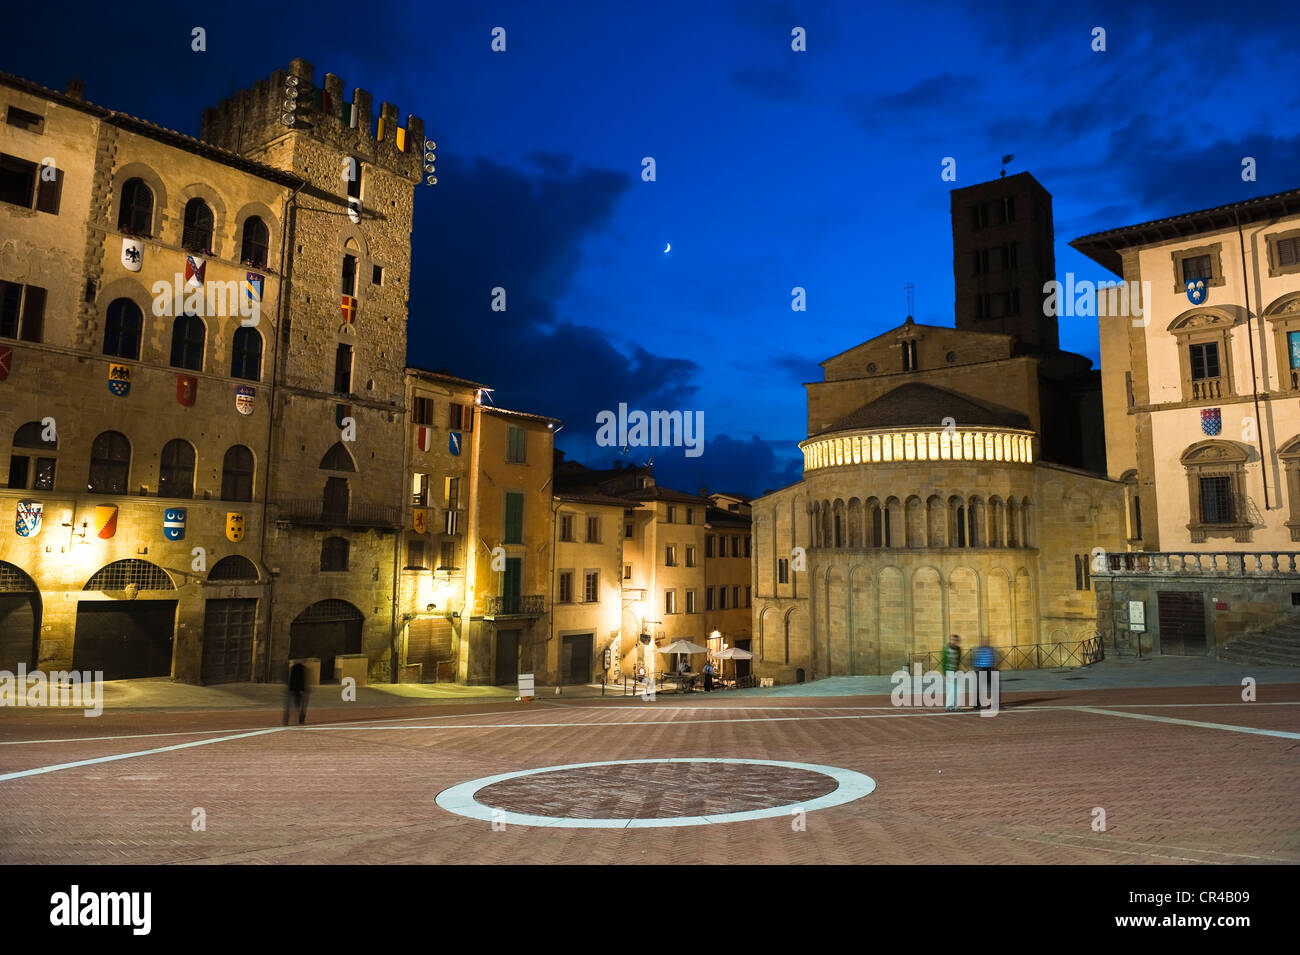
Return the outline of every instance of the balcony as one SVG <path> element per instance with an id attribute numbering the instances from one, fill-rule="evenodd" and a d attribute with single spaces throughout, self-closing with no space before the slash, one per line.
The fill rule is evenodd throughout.
<path id="1" fill-rule="evenodd" d="M 401 508 L 397 506 L 351 502 L 346 504 L 316 499 L 295 499 L 278 502 L 276 506 L 278 510 L 277 522 L 307 526 L 369 528 L 397 528 L 401 526 Z"/>
<path id="2" fill-rule="evenodd" d="M 1254 577 L 1293 577 L 1300 573 L 1300 552 L 1220 552 L 1199 551 L 1195 552 L 1132 552 L 1106 554 L 1105 570 L 1092 569 L 1094 577 L 1106 574 L 1113 576 L 1169 577 L 1206 577 L 1229 578 Z"/>
<path id="3" fill-rule="evenodd" d="M 493 619 L 504 617 L 535 617 L 545 613 L 545 595 L 539 594 L 530 595 L 489 595 L 485 597 L 486 606 L 485 619 Z"/>
<path id="4" fill-rule="evenodd" d="M 1192 386 L 1193 400 L 1217 400 L 1223 396 L 1223 379 L 1219 377 L 1208 378 L 1192 379 Z"/>

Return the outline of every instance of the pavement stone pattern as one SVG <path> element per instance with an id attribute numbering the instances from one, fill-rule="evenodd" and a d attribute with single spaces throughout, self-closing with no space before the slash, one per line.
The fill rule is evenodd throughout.
<path id="1" fill-rule="evenodd" d="M 589 819 L 619 819 L 681 817 L 741 812 L 795 804 L 824 795 L 836 788 L 836 781 L 827 776 L 806 770 L 770 766 L 702 763 L 660 763 L 581 768 L 521 777 L 492 784 L 475 794 L 476 801 L 489 807 L 522 814 Z"/>
<path id="2" fill-rule="evenodd" d="M 186 704 L 166 709 L 144 689 L 133 706 L 111 708 L 95 720 L 65 709 L 0 709 L 0 774 L 205 740 L 215 742 L 0 781 L 0 862 L 19 864 L 281 863 L 668 864 L 763 863 L 1066 863 L 1131 864 L 1300 863 L 1300 740 L 1131 718 L 1131 714 L 1300 733 L 1300 682 L 1271 679 L 1257 668 L 1257 703 L 1243 702 L 1235 672 L 1189 686 L 1160 675 L 1159 660 L 1138 664 L 1161 685 L 1142 687 L 1089 667 L 1086 681 L 1006 685 L 999 716 L 891 707 L 888 695 L 764 697 L 746 692 L 615 699 L 394 700 L 380 695 L 362 702 L 314 707 L 307 726 L 280 727 L 282 697 L 267 691 L 261 706 L 203 706 L 203 689 L 185 690 Z M 499 773 L 574 763 L 661 757 L 753 758 L 841 766 L 873 777 L 876 791 L 850 803 L 807 813 L 802 831 L 783 817 L 699 826 L 650 829 L 555 829 L 509 825 L 504 830 L 442 810 L 433 801 L 444 788 Z M 724 799 L 788 799 L 792 779 L 745 776 L 656 777 L 632 773 L 572 780 L 565 811 L 582 811 L 582 799 L 634 803 L 662 784 L 657 813 Z M 1105 831 L 1093 829 L 1097 809 L 1105 810 Z M 194 810 L 203 809 L 204 826 L 196 831 Z"/>

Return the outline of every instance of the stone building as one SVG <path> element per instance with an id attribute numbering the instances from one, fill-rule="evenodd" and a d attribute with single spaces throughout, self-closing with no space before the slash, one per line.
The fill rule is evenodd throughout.
<path id="1" fill-rule="evenodd" d="M 1076 238 L 1071 245 L 1122 279 L 1127 297 L 1111 290 L 1097 291 L 1109 474 L 1127 490 L 1126 533 L 1128 548 L 1150 553 L 1112 555 L 1099 582 L 1099 626 L 1121 645 L 1167 653 L 1216 653 L 1245 631 L 1266 627 L 1294 614 L 1296 541 L 1300 541 L 1300 232 L 1300 189 Z"/>
<path id="2" fill-rule="evenodd" d="M 953 632 L 971 646 L 983 635 L 999 647 L 1076 644 L 1097 634 L 1091 577 L 1097 551 L 1124 549 L 1122 487 L 1104 476 L 1099 377 L 1086 358 L 1059 350 L 1055 314 L 1043 311 L 1051 270 L 1051 197 L 1027 173 L 952 192 L 956 328 L 905 322 L 821 363 L 824 380 L 808 383 L 803 481 L 753 501 L 754 573 L 753 635 L 756 673 L 785 681 L 852 673 L 888 673 L 941 646 Z"/>
<path id="3" fill-rule="evenodd" d="M 107 678 L 168 675 L 187 681 L 280 679 L 290 656 L 318 656 L 326 673 L 339 653 L 364 653 L 363 671 L 386 676 L 397 629 L 397 557 L 405 480 L 405 331 L 412 193 L 422 168 L 423 124 L 412 116 L 401 130 L 394 107 L 383 103 L 376 128 L 364 90 L 345 103 L 340 80 L 329 75 L 298 111 L 282 109 L 288 75 L 311 87 L 312 66 L 298 61 L 204 113 L 200 140 L 85 102 L 77 88 L 62 95 L 14 77 L 0 77 L 6 124 L 0 273 L 0 463 L 8 468 L 1 502 L 16 521 L 0 538 L 0 629 L 7 634 L 0 663 L 101 669 Z"/>

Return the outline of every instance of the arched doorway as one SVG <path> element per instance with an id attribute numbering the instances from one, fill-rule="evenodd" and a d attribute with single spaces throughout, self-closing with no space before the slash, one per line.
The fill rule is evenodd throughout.
<path id="1" fill-rule="evenodd" d="M 105 680 L 171 676 L 177 600 L 169 595 L 156 599 L 159 592 L 175 592 L 175 587 L 166 570 L 150 562 L 137 559 L 124 559 L 105 565 L 89 579 L 83 591 L 104 593 L 108 600 L 81 600 L 78 605 L 73 650 L 73 668 L 78 670 L 101 671 Z"/>
<path id="2" fill-rule="evenodd" d="M 320 660 L 320 678 L 322 682 L 333 679 L 335 672 L 334 664 L 336 655 L 361 653 L 363 616 L 356 607 L 343 600 L 329 599 L 316 602 L 307 608 L 293 620 L 290 631 L 290 659 L 315 658 Z"/>
<path id="3" fill-rule="evenodd" d="M 33 670 L 38 660 L 41 613 L 40 595 L 34 581 L 16 565 L 0 561 L 0 669 L 14 673 L 20 663 Z"/>

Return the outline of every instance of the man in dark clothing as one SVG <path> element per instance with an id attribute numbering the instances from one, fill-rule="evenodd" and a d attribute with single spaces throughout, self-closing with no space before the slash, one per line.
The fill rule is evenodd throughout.
<path id="1" fill-rule="evenodd" d="M 290 669 L 282 723 L 288 725 L 291 706 L 298 708 L 298 724 L 304 724 L 307 704 L 309 693 L 307 685 L 306 667 L 300 663 L 294 663 Z"/>
<path id="2" fill-rule="evenodd" d="M 702 673 L 704 677 L 704 688 L 706 692 L 710 692 L 713 688 L 713 683 L 714 669 L 712 663 L 707 661 L 702 669 Z"/>

